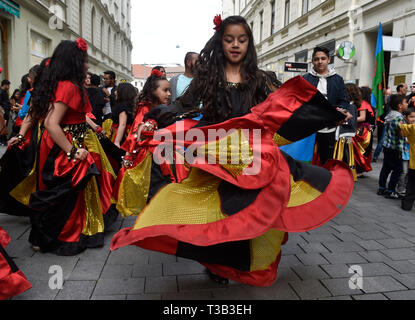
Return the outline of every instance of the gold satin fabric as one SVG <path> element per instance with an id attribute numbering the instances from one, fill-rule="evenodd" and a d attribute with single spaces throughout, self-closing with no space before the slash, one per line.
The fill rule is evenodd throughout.
<path id="1" fill-rule="evenodd" d="M 112 167 L 106 155 L 104 150 L 101 145 L 98 138 L 95 133 L 91 130 L 88 130 L 88 131 L 84 139 L 84 143 L 88 151 L 88 152 L 93 153 L 99 154 L 101 160 L 102 168 L 105 171 L 109 173 L 116 179 L 116 176 Z"/>
<path id="2" fill-rule="evenodd" d="M 117 210 L 121 213 L 124 218 L 128 216 L 137 216 L 144 208 L 146 206 L 149 192 L 151 176 L 152 155 L 149 151 L 144 159 L 140 164 L 133 168 L 126 170 L 122 181 L 120 185 L 118 195 Z"/>
<path id="3" fill-rule="evenodd" d="M 353 142 L 351 138 L 349 139 L 343 137 L 336 141 L 334 154 L 333 159 L 335 160 L 344 161 L 344 151 L 347 147 L 348 151 L 349 157 L 347 165 L 348 165 L 351 170 L 353 174 L 354 180 L 356 182 L 358 181 L 355 163 L 354 153 Z M 370 143 L 370 138 L 369 141 Z"/>
<path id="4" fill-rule="evenodd" d="M 135 230 L 157 225 L 172 225 L 181 224 L 190 225 L 205 224 L 221 220 L 227 217 L 221 211 L 220 197 L 217 190 L 222 180 L 212 175 L 197 168 L 192 168 L 188 177 L 179 184 L 170 184 L 160 190 L 157 196 L 157 201 L 151 201 L 138 217 L 133 228 Z"/>
<path id="5" fill-rule="evenodd" d="M 104 225 L 103 214 L 100 201 L 99 195 L 99 191 L 95 176 L 93 177 L 88 183 L 84 192 L 86 211 L 84 228 L 82 234 L 86 236 L 92 236 L 98 233 L 104 232 Z"/>
<path id="6" fill-rule="evenodd" d="M 16 200 L 24 205 L 28 206 L 30 201 L 31 194 L 36 192 L 37 178 L 37 172 L 36 167 L 38 155 L 36 151 L 34 164 L 32 169 L 27 177 L 10 192 L 10 195 Z M 37 144 L 40 141 L 42 134 L 41 122 L 38 122 L 37 139 Z"/>

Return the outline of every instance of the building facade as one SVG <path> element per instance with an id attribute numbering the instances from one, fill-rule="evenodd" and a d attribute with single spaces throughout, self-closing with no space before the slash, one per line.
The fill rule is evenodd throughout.
<path id="1" fill-rule="evenodd" d="M 134 79 L 130 83 L 141 92 L 147 79 L 151 74 L 152 69 L 157 65 L 151 65 L 133 64 L 132 67 L 133 75 Z M 168 81 L 175 76 L 180 74 L 184 74 L 185 70 L 184 66 L 164 64 L 160 64 L 165 67 L 166 73 L 166 77 Z"/>
<path id="2" fill-rule="evenodd" d="M 260 67 L 264 69 L 275 71 L 280 79 L 285 81 L 299 73 L 284 72 L 284 62 L 307 62 L 310 69 L 313 48 L 319 45 L 329 48 L 334 59 L 334 66 L 339 74 L 347 81 L 355 82 L 359 85 L 367 85 L 371 86 L 375 67 L 375 53 L 379 22 L 383 23 L 383 36 L 392 37 L 388 40 L 399 44 L 385 51 L 386 79 L 388 86 L 395 90 L 397 84 L 404 82 L 409 84 L 415 81 L 415 1 L 411 0 L 223 0 L 223 16 L 240 15 L 246 18 L 253 31 L 257 49 Z M 336 56 L 336 49 L 343 41 L 349 41 L 353 43 L 356 49 L 356 54 L 351 60 L 345 61 Z"/>
<path id="3" fill-rule="evenodd" d="M 131 0 L 0 0 L 0 24 L 1 36 L 0 65 L 3 69 L 1 78 L 8 78 L 12 83 L 11 89 L 19 87 L 21 77 L 34 65 L 53 54 L 54 48 L 63 40 L 75 40 L 81 36 L 88 42 L 90 71 L 97 74 L 101 74 L 107 70 L 112 70 L 116 73 L 118 81 L 132 81 L 131 60 L 132 45 L 131 38 Z"/>

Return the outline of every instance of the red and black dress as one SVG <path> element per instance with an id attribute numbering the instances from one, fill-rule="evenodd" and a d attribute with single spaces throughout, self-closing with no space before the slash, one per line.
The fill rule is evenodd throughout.
<path id="1" fill-rule="evenodd" d="M 10 238 L 6 231 L 0 227 L 0 300 L 4 300 L 9 299 L 18 295 L 30 289 L 32 286 L 10 257 L 5 250 L 10 241 Z"/>
<path id="2" fill-rule="evenodd" d="M 91 112 L 91 106 L 85 92 L 81 97 L 81 89 L 69 81 L 60 81 L 55 92 L 55 98 L 53 102 L 62 102 L 69 108 L 60 124 L 68 140 L 77 148 L 84 148 L 90 152 L 85 161 L 76 161 L 68 160 L 66 153 L 54 142 L 49 133 L 45 130 L 40 143 L 40 147 L 37 180 L 38 185 L 37 191 L 33 193 L 30 199 L 30 207 L 36 211 L 32 219 L 32 228 L 29 240 L 33 245 L 41 248 L 42 252 L 53 252 L 59 255 L 75 255 L 88 248 L 102 247 L 104 242 L 104 231 L 107 226 L 114 222 L 118 214 L 111 202 L 112 186 L 115 180 L 115 175 L 109 162 L 95 134 L 86 125 L 86 114 Z"/>
<path id="3" fill-rule="evenodd" d="M 149 176 L 136 181 L 134 197 L 140 197 L 145 205 L 139 212 L 134 226 L 120 231 L 114 236 L 111 245 L 112 251 L 129 244 L 198 261 L 216 275 L 255 286 L 269 286 L 275 281 L 279 262 L 281 258 L 281 246 L 288 240 L 288 232 L 304 232 L 321 226 L 333 218 L 346 206 L 353 189 L 353 177 L 348 167 L 340 161 L 331 161 L 323 168 L 299 162 L 279 150 L 279 146 L 300 140 L 323 128 L 345 119 L 317 90 L 301 77 L 296 77 L 285 84 L 262 103 L 252 108 L 247 115 L 238 116 L 243 88 L 235 87 L 228 88 L 233 109 L 231 119 L 222 123 L 205 126 L 205 122 L 188 119 L 176 123 L 158 131 L 139 146 L 135 165 Z M 177 153 L 173 163 L 166 161 L 172 169 L 181 166 L 189 168 L 187 177 L 183 179 L 177 178 L 175 183 L 164 183 L 148 172 L 154 168 L 154 162 L 168 153 Z M 153 197 L 148 201 L 150 190 L 159 185 Z M 166 116 L 154 118 L 162 128 L 161 120 Z M 168 177 L 170 173 L 160 167 L 160 172 Z M 213 132 L 223 132 L 218 136 L 209 136 Z"/>
<path id="4" fill-rule="evenodd" d="M 20 216 L 31 216 L 33 212 L 29 207 L 29 202 L 31 194 L 36 191 L 37 183 L 37 164 L 39 152 L 39 145 L 43 131 L 42 121 L 39 121 L 30 128 L 26 134 L 23 143 L 16 145 L 10 146 L 0 160 L 0 181 L 5 182 L 0 184 L 0 212 L 11 215 Z"/>
<path id="5" fill-rule="evenodd" d="M 363 100 L 361 106 L 358 110 L 358 112 L 362 111 L 366 111 L 366 121 L 358 123 L 356 135 L 353 139 L 353 144 L 354 154 L 356 166 L 356 170 L 358 174 L 372 171 L 371 163 L 373 154 L 373 140 L 372 129 L 371 124 L 369 119 L 376 119 L 372 108 L 369 103 Z"/>

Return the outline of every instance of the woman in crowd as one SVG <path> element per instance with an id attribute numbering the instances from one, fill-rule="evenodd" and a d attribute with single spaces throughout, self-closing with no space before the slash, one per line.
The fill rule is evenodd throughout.
<path id="1" fill-rule="evenodd" d="M 86 115 L 92 111 L 84 85 L 88 64 L 87 43 L 82 38 L 75 41 L 63 41 L 57 46 L 45 72 L 37 84 L 32 99 L 32 107 L 28 113 L 33 122 L 44 119 L 45 130 L 40 141 L 38 165 L 36 169 L 37 189 L 30 197 L 30 206 L 35 212 L 32 218 L 32 227 L 29 239 L 35 251 L 52 252 L 58 255 L 75 255 L 89 248 L 103 247 L 104 230 L 116 218 L 116 213 L 111 206 L 111 184 L 115 176 L 109 163 L 95 134 L 88 128 Z"/>
<path id="2" fill-rule="evenodd" d="M 150 171 L 144 172 L 142 168 L 151 166 L 151 157 L 149 157 L 145 165 L 137 161 L 131 161 L 136 158 L 136 150 L 139 148 L 137 139 L 140 127 L 143 122 L 144 117 L 149 111 L 158 106 L 165 109 L 170 97 L 170 86 L 169 82 L 163 75 L 161 71 L 154 69 L 145 84 L 141 93 L 138 98 L 138 106 L 133 124 L 126 140 L 122 145 L 122 149 L 127 153 L 123 158 L 123 166 L 118 175 L 116 183 L 114 187 L 114 197 L 117 202 L 117 208 L 123 216 L 135 215 L 139 213 L 144 206 L 146 202 L 142 201 L 142 197 L 135 196 L 139 191 L 141 187 L 138 183 L 137 178 L 141 179 L 140 174 L 144 174 L 144 179 L 149 178 Z M 153 173 L 153 179 L 163 175 Z M 158 169 L 156 167 L 153 171 Z"/>
<path id="3" fill-rule="evenodd" d="M 356 135 L 353 140 L 357 175 L 359 177 L 363 177 L 363 173 L 372 171 L 371 163 L 373 151 L 373 143 L 372 130 L 375 123 L 375 116 L 372 108 L 370 104 L 371 96 L 371 90 L 366 87 L 359 88 L 356 84 L 348 84 L 347 87 L 351 99 L 354 103 L 358 110 L 357 127 Z"/>
<path id="4" fill-rule="evenodd" d="M 145 117 L 137 132 L 138 142 L 134 148 L 132 161 L 143 177 L 130 196 L 140 197 L 144 205 L 133 227 L 121 230 L 114 236 L 111 246 L 112 251 L 129 244 L 198 261 L 206 267 L 211 278 L 219 283 L 226 283 L 228 279 L 257 286 L 269 286 L 275 281 L 281 254 L 281 245 L 287 241 L 289 232 L 301 232 L 319 227 L 337 215 L 347 203 L 353 188 L 351 171 L 343 163 L 334 161 L 328 163 L 326 169 L 297 162 L 279 150 L 277 146 L 302 139 L 323 128 L 340 123 L 347 116 L 328 104 L 327 100 L 312 86 L 300 76 L 290 80 L 267 98 L 269 91 L 264 73 L 259 70 L 252 31 L 243 17 L 232 16 L 223 21 L 218 15 L 215 19 L 215 33 L 202 51 L 196 64 L 196 74 L 188 90 L 175 106 L 167 108 L 154 107 Z M 225 132 L 221 137 L 206 138 L 213 132 Z M 204 117 L 199 121 L 193 119 L 196 112 Z M 145 205 L 150 193 L 153 195 L 151 201 Z M 239 141 L 230 146 L 229 141 Z M 181 176 L 184 171 L 188 176 Z"/>

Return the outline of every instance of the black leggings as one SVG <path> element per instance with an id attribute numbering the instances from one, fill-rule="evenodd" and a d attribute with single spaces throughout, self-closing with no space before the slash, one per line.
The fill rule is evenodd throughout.
<path id="1" fill-rule="evenodd" d="M 333 159 L 334 155 L 335 145 L 335 135 L 336 131 L 331 133 L 317 133 L 316 137 L 317 149 L 317 153 L 318 153 L 320 157 L 321 165 L 323 166 L 328 160 Z"/>

